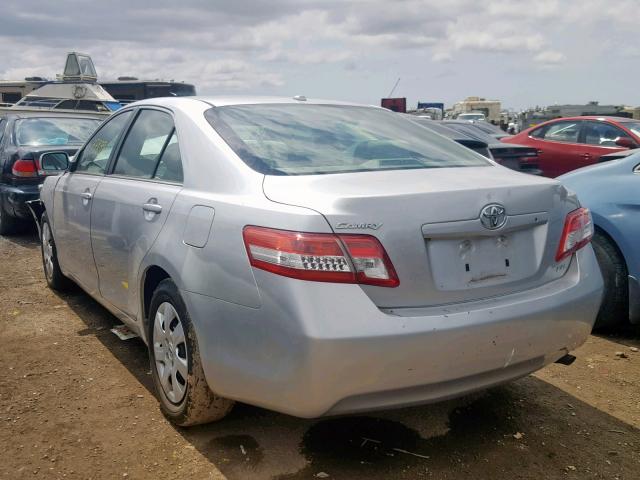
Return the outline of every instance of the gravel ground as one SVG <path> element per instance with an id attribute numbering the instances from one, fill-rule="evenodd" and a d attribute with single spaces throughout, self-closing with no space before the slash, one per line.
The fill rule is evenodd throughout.
<path id="1" fill-rule="evenodd" d="M 430 478 L 511 479 L 636 479 L 640 478 L 640 366 L 639 334 L 631 330 L 617 336 L 594 336 L 576 353 L 578 360 L 570 367 L 554 365 L 512 384 L 458 400 L 433 405 L 364 415 L 307 421 L 239 404 L 227 418 L 219 423 L 187 429 L 174 428 L 161 415 L 153 393 L 145 346 L 137 339 L 121 341 L 108 330 L 119 322 L 82 291 L 60 296 L 47 288 L 43 279 L 37 237 L 33 234 L 0 239 L 0 446 L 2 450 L 0 478 L 153 479 L 193 478 L 198 479 L 295 479 L 322 478 L 403 479 Z"/>

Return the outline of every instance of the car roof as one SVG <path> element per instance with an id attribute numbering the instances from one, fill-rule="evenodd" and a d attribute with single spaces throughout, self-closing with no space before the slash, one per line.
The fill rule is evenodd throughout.
<path id="1" fill-rule="evenodd" d="M 170 107 L 173 106 L 186 106 L 190 103 L 197 102 L 203 103 L 217 107 L 221 106 L 238 105 L 277 104 L 307 104 L 328 105 L 351 106 L 369 107 L 381 109 L 381 107 L 373 105 L 367 105 L 341 101 L 301 97 L 297 99 L 293 97 L 260 96 L 188 96 L 184 97 L 161 97 L 142 100 L 128 104 L 126 107 L 148 105 L 154 105 Z"/>
<path id="2" fill-rule="evenodd" d="M 0 117 L 15 119 L 28 118 L 32 117 L 41 118 L 81 118 L 101 121 L 101 118 L 97 118 L 96 116 L 79 113 L 78 114 L 70 112 L 55 112 L 47 110 L 38 111 L 34 110 L 30 111 L 20 111 L 12 112 L 7 110 L 3 111 L 0 110 Z"/>
<path id="3" fill-rule="evenodd" d="M 545 123 L 558 121 L 563 120 L 573 121 L 574 120 L 584 120 L 607 121 L 622 123 L 637 121 L 636 119 L 624 117 L 590 115 L 588 116 L 561 117 L 560 117 L 546 121 Z"/>

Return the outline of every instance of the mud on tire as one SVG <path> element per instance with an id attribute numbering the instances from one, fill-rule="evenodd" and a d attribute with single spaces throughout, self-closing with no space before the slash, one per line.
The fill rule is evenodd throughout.
<path id="1" fill-rule="evenodd" d="M 156 391 L 163 414 L 174 424 L 180 426 L 188 426 L 211 422 L 221 419 L 226 416 L 233 406 L 233 401 L 216 395 L 209 387 L 206 381 L 200 358 L 197 339 L 186 307 L 175 284 L 171 280 L 167 279 L 160 282 L 153 295 L 149 310 L 148 333 L 150 365 Z M 163 360 L 155 357 L 166 353 L 166 345 L 162 345 L 162 335 L 158 333 L 158 328 L 155 324 L 159 321 L 157 314 L 160 307 L 167 308 L 165 304 L 170 304 L 175 311 L 184 331 L 184 342 L 188 373 L 186 380 L 186 389 L 182 397 L 176 401 L 176 396 L 172 391 L 167 392 L 166 381 L 164 388 L 160 376 L 158 362 Z M 170 345 L 176 349 L 174 355 L 180 355 L 180 345 Z M 171 325 L 167 324 L 164 329 L 169 329 Z"/>

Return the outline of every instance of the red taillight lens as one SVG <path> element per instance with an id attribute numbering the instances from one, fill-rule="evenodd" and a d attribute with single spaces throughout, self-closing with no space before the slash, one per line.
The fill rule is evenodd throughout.
<path id="1" fill-rule="evenodd" d="M 304 280 L 339 283 L 357 283 L 391 287 L 399 286 L 398 277 L 383 247 L 376 238 L 366 235 L 345 235 L 339 236 L 332 234 L 296 232 L 251 226 L 246 226 L 243 232 L 244 241 L 252 266 L 280 275 Z"/>
<path id="2" fill-rule="evenodd" d="M 594 233 L 594 229 L 590 211 L 586 208 L 580 208 L 569 213 L 566 218 L 563 231 L 556 255 L 556 261 L 560 261 L 568 257 L 581 248 L 589 243 Z"/>
<path id="3" fill-rule="evenodd" d="M 353 263 L 358 283 L 389 287 L 395 287 L 399 285 L 399 280 L 392 264 L 386 252 L 380 243 L 375 237 L 367 235 L 339 235 L 339 237 L 346 247 Z"/>
<path id="4" fill-rule="evenodd" d="M 18 159 L 14 163 L 12 169 L 12 174 L 17 177 L 33 177 L 37 176 L 37 169 L 35 164 L 33 160 Z"/>

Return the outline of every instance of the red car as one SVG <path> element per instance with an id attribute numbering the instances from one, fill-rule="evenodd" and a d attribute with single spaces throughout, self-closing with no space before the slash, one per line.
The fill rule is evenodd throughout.
<path id="1" fill-rule="evenodd" d="M 583 117 L 560 118 L 549 121 L 525 130 L 516 135 L 502 139 L 503 142 L 535 147 L 538 152 L 538 165 L 544 176 L 555 177 L 570 171 L 599 162 L 601 157 L 608 154 L 640 146 L 640 121 L 626 118 L 585 116 Z"/>

